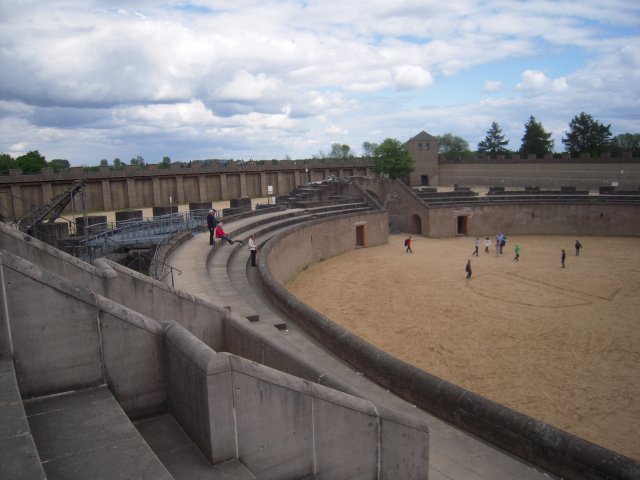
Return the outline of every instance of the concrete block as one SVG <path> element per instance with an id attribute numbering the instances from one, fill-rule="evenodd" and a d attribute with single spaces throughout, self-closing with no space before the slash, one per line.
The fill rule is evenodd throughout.
<path id="1" fill-rule="evenodd" d="M 151 450 L 131 423 L 106 387 L 100 387 L 63 395 L 41 398 L 26 402 L 25 406 L 32 432 L 46 472 L 48 480 L 103 479 L 123 478 L 156 479 L 170 480 L 172 477 Z"/>
<path id="2" fill-rule="evenodd" d="M 217 354 L 203 343 L 177 324 L 168 324 L 165 329 L 165 365 L 169 408 L 175 418 L 212 464 L 236 457 L 231 375 L 229 360 L 225 354 Z"/>
<path id="3" fill-rule="evenodd" d="M 29 427 L 16 381 L 12 360 L 8 357 L 0 358 L 0 478 L 10 480 L 35 479 L 33 480 L 45 479 L 45 474 L 34 442 Z"/>
<path id="4" fill-rule="evenodd" d="M 130 416 L 134 417 L 151 414 L 166 409 L 166 393 L 164 377 L 162 328 L 151 320 L 99 296 L 98 303 L 100 310 L 101 335 L 106 381 L 124 411 Z"/>
<path id="5" fill-rule="evenodd" d="M 19 271 L 8 268 L 3 268 L 7 306 L 11 328 L 15 367 L 21 394 L 25 397 L 97 385 L 103 383 L 102 367 L 95 300 L 91 293 L 79 287 L 72 286 L 59 277 L 42 271 L 27 262 L 22 262 Z M 52 284 L 60 285 L 60 289 L 53 288 Z"/>
<path id="6" fill-rule="evenodd" d="M 314 434 L 317 480 L 352 480 L 377 478 L 378 454 L 378 418 L 374 415 L 346 407 L 342 404 L 314 398 L 313 402 L 314 422 Z M 413 477 L 388 477 L 392 478 L 415 478 Z"/>
<path id="7" fill-rule="evenodd" d="M 273 480 L 288 478 L 302 478 L 313 473 L 313 460 L 312 404 L 310 396 L 282 385 L 271 383 L 240 372 L 234 372 L 233 378 L 234 392 L 234 401 L 236 412 L 239 460 L 260 479 Z"/>

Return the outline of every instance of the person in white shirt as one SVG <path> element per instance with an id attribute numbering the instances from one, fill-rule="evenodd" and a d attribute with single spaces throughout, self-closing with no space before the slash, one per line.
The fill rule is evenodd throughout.
<path id="1" fill-rule="evenodd" d="M 256 266 L 256 262 L 257 248 L 254 237 L 254 235 L 250 235 L 248 243 L 251 256 L 251 266 L 254 267 Z"/>

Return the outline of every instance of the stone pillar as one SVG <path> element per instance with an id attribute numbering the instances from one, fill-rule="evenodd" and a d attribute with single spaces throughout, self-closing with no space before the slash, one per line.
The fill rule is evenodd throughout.
<path id="1" fill-rule="evenodd" d="M 268 176 L 265 171 L 261 171 L 260 174 L 260 179 L 261 189 L 260 196 L 263 197 L 267 196 L 268 178 Z"/>
<path id="2" fill-rule="evenodd" d="M 221 190 L 221 194 L 222 200 L 226 200 L 228 197 L 227 184 L 227 180 L 225 172 L 220 174 Z"/>
<path id="3" fill-rule="evenodd" d="M 184 186 L 183 177 L 179 175 L 174 176 L 176 184 L 177 203 L 180 204 L 184 204 L 186 201 L 184 189 Z"/>
<path id="4" fill-rule="evenodd" d="M 53 198 L 53 193 L 52 184 L 47 182 L 43 182 L 41 186 L 42 188 L 43 200 L 43 204 L 45 204 Z"/>
<path id="5" fill-rule="evenodd" d="M 246 184 L 246 173 L 241 171 L 240 176 L 240 196 L 245 198 L 247 189 Z"/>
<path id="6" fill-rule="evenodd" d="M 152 186 L 153 204 L 156 205 L 161 205 L 163 201 L 161 197 L 160 181 L 159 177 L 155 176 L 153 177 L 152 178 Z"/>
<path id="7" fill-rule="evenodd" d="M 101 183 L 102 194 L 103 204 L 103 209 L 106 211 L 112 211 L 112 200 L 111 195 L 110 184 L 109 180 L 102 180 Z"/>
<path id="8" fill-rule="evenodd" d="M 136 191 L 135 179 L 131 178 L 127 178 L 127 194 L 128 204 L 129 208 L 134 208 L 138 206 L 137 196 Z"/>
<path id="9" fill-rule="evenodd" d="M 198 180 L 199 194 L 198 198 L 200 202 L 205 202 L 208 197 L 207 192 L 206 186 L 205 175 L 201 173 L 197 176 Z"/>

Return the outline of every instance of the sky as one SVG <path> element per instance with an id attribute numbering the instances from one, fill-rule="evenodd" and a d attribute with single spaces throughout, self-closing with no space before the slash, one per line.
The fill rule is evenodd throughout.
<path id="1" fill-rule="evenodd" d="M 128 161 L 141 155 L 147 163 L 204 159 L 304 159 L 330 152 L 332 143 L 348 144 L 355 155 L 361 155 L 363 142 L 381 143 L 386 137 L 406 141 L 423 130 L 435 136 L 448 133 L 464 138 L 474 151 L 495 120 L 514 151 L 520 147 L 525 125 L 532 115 L 553 136 L 556 152 L 565 151 L 561 141 L 574 117 L 584 112 L 611 128 L 612 134 L 640 133 L 640 3 L 636 0 L 534 0 L 450 0 L 446 2 L 427 0 L 239 0 L 149 1 L 99 0 L 1 0 L 0 11 L 0 152 L 15 157 L 36 149 L 49 160 L 68 159 L 72 166 L 97 166 L 101 159 Z"/>

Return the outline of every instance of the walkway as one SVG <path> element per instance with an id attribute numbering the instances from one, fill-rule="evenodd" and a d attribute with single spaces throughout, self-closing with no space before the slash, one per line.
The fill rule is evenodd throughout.
<path id="1" fill-rule="evenodd" d="M 224 226 L 231 237 L 243 244 L 216 246 L 214 253 L 208 243 L 208 233 L 197 234 L 193 239 L 180 246 L 168 259 L 168 263 L 182 271 L 182 275 L 175 277 L 175 287 L 222 305 L 247 317 L 253 327 L 257 329 L 276 327 L 283 342 L 290 343 L 290 348 L 299 351 L 309 362 L 322 367 L 323 371 L 344 379 L 350 393 L 369 399 L 377 404 L 426 419 L 430 427 L 429 480 L 532 480 L 556 478 L 497 449 L 449 425 L 394 395 L 361 375 L 326 350 L 289 319 L 283 317 L 260 291 L 257 270 L 248 264 L 249 255 L 246 240 L 251 233 L 255 234 L 258 245 L 287 228 L 282 220 L 283 213 L 304 217 L 302 210 L 288 210 L 235 221 Z"/>

